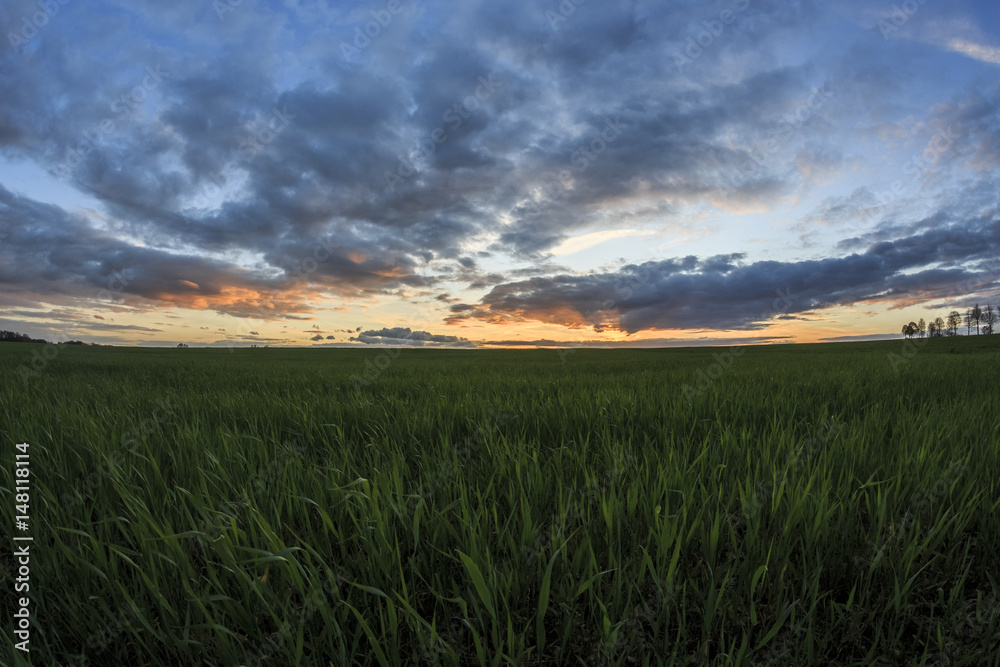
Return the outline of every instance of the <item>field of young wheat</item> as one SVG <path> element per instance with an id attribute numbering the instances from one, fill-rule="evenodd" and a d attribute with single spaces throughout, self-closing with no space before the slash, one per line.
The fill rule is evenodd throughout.
<path id="1" fill-rule="evenodd" d="M 341 349 L 151 349 L 0 344 L 0 413 L 5 637 L 16 642 L 15 599 L 30 594 L 31 665 L 93 665 L 975 665 L 1000 664 L 1000 335 L 870 343 L 668 350 L 484 351 Z M 18 562 L 10 546 L 15 535 L 30 535 L 30 593 L 16 593 Z M 14 498 L 17 443 L 27 443 L 31 469 L 28 508 Z M 23 652 L 7 649 L 13 664 L 25 664 Z M 24 532 L 15 528 L 15 514 L 29 516 Z"/>

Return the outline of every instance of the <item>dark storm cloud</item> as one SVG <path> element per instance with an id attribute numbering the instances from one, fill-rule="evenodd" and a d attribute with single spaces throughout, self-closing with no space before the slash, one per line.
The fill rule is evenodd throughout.
<path id="1" fill-rule="evenodd" d="M 883 302 L 894 306 L 949 297 L 974 282 L 980 292 L 1000 287 L 1000 276 L 977 273 L 976 263 L 988 262 L 1000 253 L 1000 214 L 994 209 L 980 218 L 928 229 L 912 236 L 875 243 L 864 252 L 836 258 L 793 262 L 763 261 L 743 264 L 740 255 L 713 257 L 699 262 L 693 257 L 625 266 L 616 272 L 540 277 L 496 286 L 477 304 L 454 304 L 449 322 L 477 319 L 493 322 L 539 321 L 577 328 L 592 324 L 597 331 L 610 327 L 630 334 L 649 329 L 708 329 L 751 330 L 763 328 L 773 317 L 805 313 L 822 308 L 866 302 Z"/>
<path id="2" fill-rule="evenodd" d="M 284 293 L 285 284 L 227 263 L 193 255 L 175 254 L 152 248 L 133 245 L 89 225 L 85 219 L 72 215 L 53 205 L 40 203 L 12 193 L 0 185 L 0 227 L 6 235 L 0 250 L 4 260 L 0 267 L 0 298 L 6 306 L 14 305 L 18 301 L 6 297 L 7 292 L 33 294 L 52 302 L 73 302 L 80 299 L 101 304 L 123 302 L 134 307 L 144 304 L 184 306 L 197 309 L 211 309 L 238 315 L 261 311 L 272 316 L 304 309 L 302 305 Z"/>
<path id="3" fill-rule="evenodd" d="M 726 186 L 725 170 L 745 157 L 721 138 L 760 114 L 777 113 L 808 87 L 794 71 L 767 72 L 738 84 L 707 84 L 704 91 L 680 94 L 666 76 L 670 52 L 684 44 L 688 32 L 733 3 L 668 8 L 620 2 L 583 7 L 555 32 L 539 6 L 475 4 L 458 13 L 444 6 L 428 9 L 420 23 L 406 13 L 353 64 L 341 58 L 338 38 L 323 45 L 308 37 L 304 57 L 326 64 L 325 72 L 290 85 L 276 74 L 281 50 L 294 48 L 305 19 L 312 35 L 350 34 L 357 18 L 342 9 L 320 14 L 244 5 L 213 25 L 211 12 L 195 2 L 169 10 L 150 3 L 111 5 L 87 15 L 71 4 L 35 41 L 39 49 L 20 55 L 5 53 L 3 134 L 10 146 L 54 169 L 66 163 L 69 150 L 87 151 L 67 176 L 74 185 L 97 198 L 148 244 L 262 252 L 281 244 L 288 249 L 339 224 L 366 224 L 394 235 L 404 264 L 458 255 L 458 244 L 494 224 L 493 216 L 512 212 L 518 221 L 502 238 L 504 248 L 531 255 L 550 247 L 572 229 L 592 222 L 587 207 L 627 195 L 641 178 L 665 195 L 696 198 Z M 696 65 L 704 70 L 742 42 L 808 16 L 802 5 L 757 2 Z M 574 182 L 538 220 L 519 215 L 538 182 L 571 171 Z M 58 40 L 70 36 L 76 49 L 101 54 L 108 31 L 119 36 L 111 65 L 96 70 L 73 58 Z M 216 210 L 190 209 L 220 182 L 242 182 L 243 193 Z M 395 60 L 399 40 L 417 39 L 424 26 L 433 26 L 441 36 L 422 46 L 422 58 L 405 64 Z M 396 172 L 401 158 L 416 165 L 415 174 L 387 192 L 385 172 Z M 422 161 L 413 157 L 439 127 L 448 136 Z M 150 100 L 125 117 L 115 112 L 133 93 Z M 124 29 L 129 21 L 165 32 L 157 41 Z M 550 123 L 555 109 L 569 110 L 573 131 Z M 185 14 L 208 15 L 187 34 L 181 32 Z M 592 162 L 585 152 L 601 139 L 616 135 Z M 344 279 L 346 273 L 331 267 L 314 278 Z M 503 48 L 518 55 L 501 66 L 495 53 Z M 252 36 L 259 47 L 248 50 L 235 40 Z M 161 78 L 150 82 L 146 67 L 160 67 Z M 287 256 L 267 258 L 288 271 Z M 31 3 L 7 11 L 12 21 Z M 107 117 L 114 122 L 110 133 L 99 129 Z M 485 97 L 482 81 L 498 82 Z M 373 255 L 361 237 L 350 241 Z M 660 80 L 657 90 L 641 84 Z M 480 39 L 464 39 L 474 29 Z M 470 99 L 476 108 L 460 110 Z"/>

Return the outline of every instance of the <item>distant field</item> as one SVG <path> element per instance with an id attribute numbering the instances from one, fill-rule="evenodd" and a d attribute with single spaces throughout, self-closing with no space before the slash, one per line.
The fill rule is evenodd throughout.
<path id="1" fill-rule="evenodd" d="M 492 351 L 297 349 L 130 349 L 60 346 L 28 377 L 19 372 L 41 345 L 0 344 L 3 526 L 14 534 L 14 443 L 30 444 L 31 595 L 35 611 L 30 656 L 34 665 L 811 665 L 997 665 L 1000 656 L 1000 335 L 870 343 L 750 347 L 737 356 L 724 349 Z M 15 563 L 4 546 L 4 637 L 11 637 Z"/>

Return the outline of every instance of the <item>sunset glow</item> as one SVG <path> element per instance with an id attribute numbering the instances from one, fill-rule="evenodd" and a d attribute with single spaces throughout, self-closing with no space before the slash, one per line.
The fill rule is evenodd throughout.
<path id="1" fill-rule="evenodd" d="M 580 3 L 427 5 L 403 2 L 396 11 L 334 3 L 169 4 L 104 2 L 67 5 L 28 38 L 13 29 L 2 57 L 0 125 L 0 327 L 45 338 L 131 345 L 269 345 L 606 346 L 815 342 L 899 336 L 900 324 L 998 300 L 1000 237 L 996 179 L 1000 157 L 998 9 L 987 2 L 915 3 L 913 11 L 853 0 L 816 4 L 721 0 L 711 3 Z M 16 26 L 36 5 L 18 0 L 0 10 L 3 25 Z M 422 340 L 378 334 L 421 331 Z"/>

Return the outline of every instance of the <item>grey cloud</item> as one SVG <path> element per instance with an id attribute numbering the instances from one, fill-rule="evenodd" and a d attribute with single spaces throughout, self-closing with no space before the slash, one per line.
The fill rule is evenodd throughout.
<path id="1" fill-rule="evenodd" d="M 348 340 L 369 344 L 380 344 L 410 346 L 422 346 L 426 344 L 440 344 L 450 346 L 470 347 L 474 345 L 468 339 L 449 335 L 433 334 L 429 332 L 397 327 L 395 328 L 384 328 L 380 330 L 368 330 Z"/>
<path id="2" fill-rule="evenodd" d="M 455 323 L 468 319 L 519 321 L 532 320 L 578 328 L 590 325 L 599 331 L 610 327 L 631 334 L 642 330 L 705 329 L 754 330 L 764 328 L 774 316 L 802 314 L 824 307 L 865 302 L 908 303 L 950 297 L 971 281 L 984 277 L 964 265 L 996 257 L 1000 250 L 1000 214 L 993 211 L 980 218 L 925 230 L 912 236 L 874 243 L 863 253 L 834 258 L 789 262 L 764 261 L 745 264 L 737 263 L 739 255 L 697 261 L 692 257 L 626 266 L 616 272 L 540 277 L 496 286 L 477 304 L 454 304 L 447 321 Z M 1000 276 L 986 276 L 977 289 L 1000 286 Z"/>

